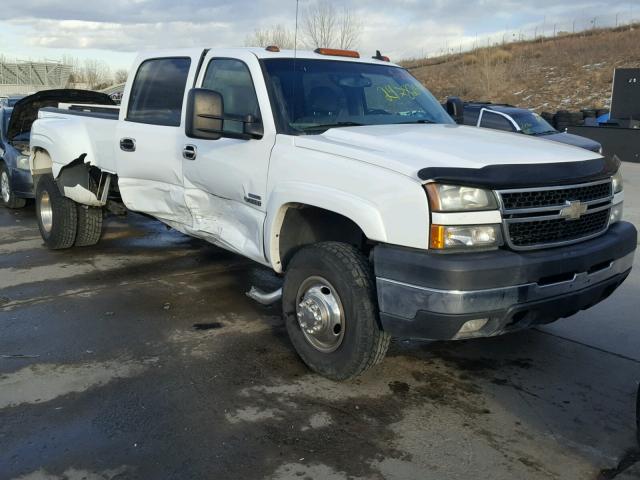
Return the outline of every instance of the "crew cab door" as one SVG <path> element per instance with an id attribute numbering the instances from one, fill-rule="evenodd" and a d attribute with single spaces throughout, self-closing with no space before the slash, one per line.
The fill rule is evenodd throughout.
<path id="1" fill-rule="evenodd" d="M 182 155 L 184 128 L 183 106 L 187 92 L 193 84 L 200 51 L 192 56 L 165 56 L 140 60 L 134 72 L 135 76 L 124 96 L 116 133 L 115 146 L 119 186 L 123 201 L 129 209 L 149 214 L 184 231 L 183 225 L 190 226 L 191 216 L 184 199 L 182 164 Z"/>
<path id="2" fill-rule="evenodd" d="M 189 138 L 183 133 L 183 163 L 185 198 L 193 219 L 192 233 L 264 264 L 263 228 L 266 212 L 266 189 L 270 153 L 275 141 L 275 129 L 266 89 L 258 60 L 251 52 L 217 50 L 209 53 L 203 64 L 196 85 L 202 88 L 219 92 L 223 97 L 225 117 L 223 131 L 239 133 L 243 131 L 243 118 L 250 114 L 262 122 L 264 131 L 262 138 L 249 140 L 223 137 L 217 140 L 208 140 Z"/>

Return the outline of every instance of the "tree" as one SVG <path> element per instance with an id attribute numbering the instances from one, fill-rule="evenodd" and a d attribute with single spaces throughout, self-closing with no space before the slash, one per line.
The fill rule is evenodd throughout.
<path id="1" fill-rule="evenodd" d="M 83 73 L 81 68 L 77 57 L 73 57 L 65 54 L 62 58 L 62 63 L 71 67 L 71 71 L 68 82 L 71 85 L 79 83 L 84 83 Z"/>
<path id="2" fill-rule="evenodd" d="M 292 49 L 295 47 L 294 42 L 294 33 L 289 30 L 285 27 L 279 24 L 278 24 L 270 28 L 260 29 L 256 29 L 253 35 L 249 36 L 245 39 L 245 46 L 253 46 L 266 47 L 272 45 L 274 45 L 284 49 Z"/>
<path id="3" fill-rule="evenodd" d="M 119 69 L 115 71 L 114 76 L 114 80 L 115 84 L 120 84 L 125 83 L 128 77 L 128 71 L 125 69 Z"/>
<path id="4" fill-rule="evenodd" d="M 359 38 L 362 27 L 360 23 L 348 8 L 344 7 L 342 12 L 338 13 L 332 4 L 327 0 L 319 0 L 307 9 L 304 14 L 302 25 L 307 44 L 312 48 L 316 48 L 320 47 L 329 48 L 351 49 L 355 47 Z"/>
<path id="5" fill-rule="evenodd" d="M 84 82 L 91 89 L 98 89 L 105 88 L 111 84 L 111 73 L 107 64 L 102 61 L 87 59 L 84 63 L 82 71 L 83 71 Z"/>

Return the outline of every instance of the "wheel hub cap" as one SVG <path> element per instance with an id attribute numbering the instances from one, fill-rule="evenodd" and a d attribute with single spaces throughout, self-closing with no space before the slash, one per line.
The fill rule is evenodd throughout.
<path id="1" fill-rule="evenodd" d="M 3 170 L 0 180 L 0 191 L 2 198 L 5 203 L 8 203 L 10 199 L 10 188 L 9 179 L 7 173 Z"/>
<path id="2" fill-rule="evenodd" d="M 340 346 L 344 335 L 344 315 L 340 300 L 334 288 L 325 280 L 318 277 L 312 277 L 302 284 L 298 296 L 300 300 L 296 309 L 297 318 L 301 329 L 308 342 L 318 350 L 327 353 L 334 351 Z"/>
<path id="3" fill-rule="evenodd" d="M 39 211 L 40 215 L 41 223 L 43 227 L 46 232 L 50 232 L 52 227 L 53 214 L 50 196 L 45 190 L 41 195 L 39 205 Z"/>

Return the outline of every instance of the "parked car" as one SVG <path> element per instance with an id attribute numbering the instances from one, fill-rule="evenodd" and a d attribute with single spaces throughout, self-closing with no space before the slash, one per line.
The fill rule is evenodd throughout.
<path id="1" fill-rule="evenodd" d="M 26 96 L 27 95 L 11 95 L 4 97 L 0 98 L 0 107 L 13 107 L 18 101 Z"/>
<path id="2" fill-rule="evenodd" d="M 543 118 L 533 111 L 504 104 L 496 104 L 481 102 L 464 103 L 463 110 L 463 124 L 467 125 L 500 130 L 510 132 L 522 133 L 544 139 L 580 147 L 595 152 L 602 153 L 602 147 L 600 143 L 590 139 L 557 130 Z"/>
<path id="3" fill-rule="evenodd" d="M 380 55 L 367 59 L 352 51 L 318 49 L 313 52 L 267 49 L 198 49 L 157 51 L 139 55 L 132 66 L 119 112 L 90 112 L 45 108 L 32 126 L 31 171 L 37 176 L 36 205 L 40 233 L 49 249 L 97 244 L 102 230 L 102 208 L 118 191 L 125 207 L 154 217 L 176 229 L 252 259 L 284 277 L 283 288 L 269 292 L 252 289 L 248 295 L 264 304 L 281 301 L 285 324 L 294 348 L 310 368 L 334 380 L 355 377 L 383 359 L 392 336 L 438 340 L 488 337 L 565 317 L 595 305 L 613 292 L 629 274 L 638 238 L 633 224 L 622 221 L 623 186 L 618 161 L 590 151 L 518 135 L 456 125 L 438 102 L 409 72 Z"/>
<path id="4" fill-rule="evenodd" d="M 28 198 L 33 198 L 34 194 L 32 177 L 29 165 L 29 143 L 31 126 L 37 115 L 38 110 L 43 107 L 56 106 L 60 103 L 79 102 L 88 104 L 103 103 L 113 103 L 107 95 L 101 93 L 83 90 L 66 89 L 42 91 L 29 96 L 17 98 L 14 104 L 8 102 L 0 108 L 0 203 L 9 208 L 20 208 L 24 207 Z"/>
<path id="5" fill-rule="evenodd" d="M 8 138 L 8 128 L 13 109 L 12 107 L 2 106 L 0 112 L 0 203 L 9 208 L 21 208 L 25 206 L 27 198 L 33 198 L 33 189 L 32 178 L 29 167 L 29 133 L 21 133 L 12 138 Z"/>

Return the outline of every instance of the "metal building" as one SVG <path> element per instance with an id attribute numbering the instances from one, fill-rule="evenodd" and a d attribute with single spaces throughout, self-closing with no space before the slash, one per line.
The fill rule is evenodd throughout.
<path id="1" fill-rule="evenodd" d="M 32 62 L 28 61 L 16 62 L 6 62 L 0 61 L 0 95 L 25 94 L 47 89 L 60 88 L 66 87 L 70 77 L 72 68 L 71 66 L 60 62 Z"/>

